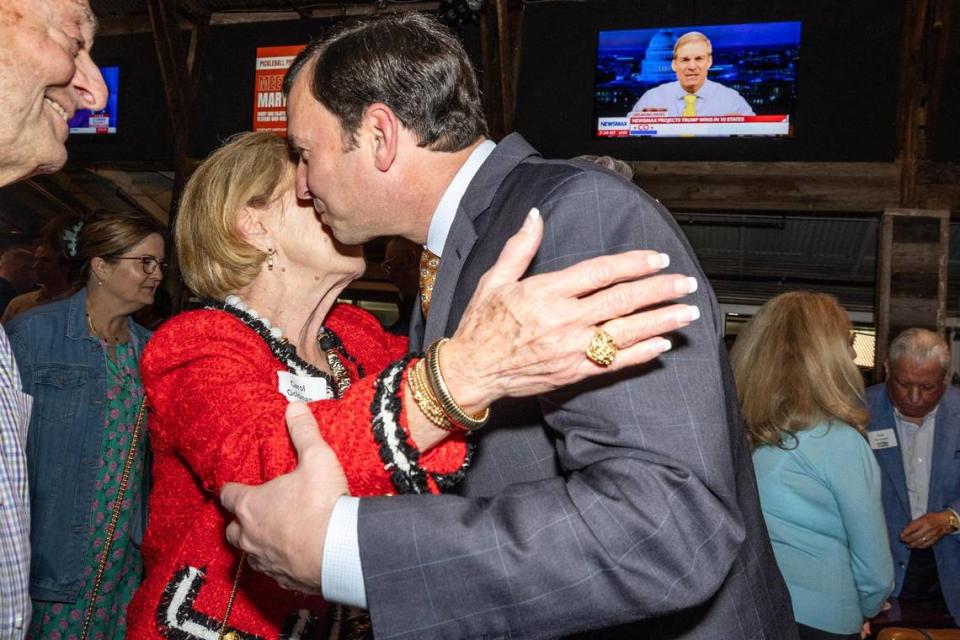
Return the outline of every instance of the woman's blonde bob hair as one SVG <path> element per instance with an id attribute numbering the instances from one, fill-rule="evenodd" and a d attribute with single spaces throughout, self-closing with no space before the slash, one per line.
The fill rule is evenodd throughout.
<path id="1" fill-rule="evenodd" d="M 237 218 L 245 207 L 264 209 L 283 196 L 293 183 L 296 169 L 285 141 L 275 134 L 266 132 L 246 132 L 231 137 L 199 166 L 186 185 L 174 226 L 174 238 L 183 278 L 189 288 L 200 296 L 220 300 L 248 285 L 259 274 L 266 254 L 244 240 L 237 229 Z"/>
<path id="2" fill-rule="evenodd" d="M 833 296 L 805 291 L 797 291 L 779 295 L 768 301 L 748 323 L 738 336 L 731 353 L 733 368 L 743 417 L 752 447 L 767 445 L 789 447 L 792 434 L 828 420 L 837 420 L 848 424 L 863 432 L 868 421 L 868 413 L 863 404 L 863 379 L 849 352 L 850 320 Z"/>

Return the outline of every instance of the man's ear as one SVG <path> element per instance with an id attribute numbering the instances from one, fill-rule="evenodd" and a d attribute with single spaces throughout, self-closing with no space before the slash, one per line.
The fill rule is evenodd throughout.
<path id="1" fill-rule="evenodd" d="M 889 379 L 890 375 L 890 371 L 889 362 L 888 358 L 885 358 L 883 364 L 884 373 L 884 377 L 885 379 Z"/>
<path id="2" fill-rule="evenodd" d="M 364 112 L 364 123 L 371 135 L 370 142 L 376 168 L 382 172 L 388 171 L 395 161 L 399 145 L 400 125 L 398 118 L 391 108 L 382 103 L 372 103 Z"/>
<path id="3" fill-rule="evenodd" d="M 249 207 L 243 207 L 237 217 L 236 223 L 236 228 L 243 240 L 252 246 L 264 252 L 271 248 L 272 234 L 263 221 L 264 212 L 260 210 Z"/>

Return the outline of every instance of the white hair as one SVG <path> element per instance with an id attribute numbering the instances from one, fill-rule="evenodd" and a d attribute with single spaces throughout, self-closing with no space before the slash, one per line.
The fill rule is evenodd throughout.
<path id="1" fill-rule="evenodd" d="M 906 358 L 924 363 L 934 360 L 938 362 L 945 377 L 950 369 L 950 350 L 944 337 L 938 333 L 926 329 L 914 327 L 904 330 L 892 341 L 888 350 L 887 359 L 891 366 L 902 359 Z"/>

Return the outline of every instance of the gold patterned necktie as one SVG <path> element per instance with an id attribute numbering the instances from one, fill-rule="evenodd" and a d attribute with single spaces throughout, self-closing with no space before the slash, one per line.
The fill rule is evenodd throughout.
<path id="1" fill-rule="evenodd" d="M 440 263 L 440 257 L 430 251 L 425 246 L 421 254 L 420 263 L 419 276 L 421 299 L 421 308 L 425 319 L 429 311 L 436 274 Z"/>
<path id="2" fill-rule="evenodd" d="M 688 94 L 683 97 L 685 104 L 684 110 L 681 115 L 684 117 L 693 117 L 697 115 L 696 104 L 697 96 L 694 94 Z"/>

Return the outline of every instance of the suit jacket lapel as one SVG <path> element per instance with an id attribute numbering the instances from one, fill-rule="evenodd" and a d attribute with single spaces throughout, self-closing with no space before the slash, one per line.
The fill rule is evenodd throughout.
<path id="1" fill-rule="evenodd" d="M 519 134 L 511 134 L 500 142 L 475 175 L 463 197 L 445 243 L 433 290 L 429 316 L 426 321 L 421 348 L 445 335 L 454 295 L 464 265 L 478 239 L 474 220 L 488 208 L 505 176 L 524 159 L 537 153 Z"/>
<path id="2" fill-rule="evenodd" d="M 946 504 L 944 494 L 947 489 L 944 485 L 948 482 L 950 475 L 947 470 L 960 446 L 958 439 L 957 418 L 958 407 L 948 400 L 948 394 L 944 394 L 936 416 L 930 482 L 928 498 L 928 511 L 942 511 Z"/>
<path id="3" fill-rule="evenodd" d="M 902 456 L 902 451 L 892 405 L 887 394 L 884 389 L 882 410 L 879 416 L 872 420 L 870 431 L 880 431 L 888 428 L 893 430 L 897 438 L 897 446 L 874 451 L 881 464 L 883 472 L 887 474 L 891 484 L 894 488 L 897 496 L 907 514 L 911 513 L 906 487 L 906 479 Z"/>

